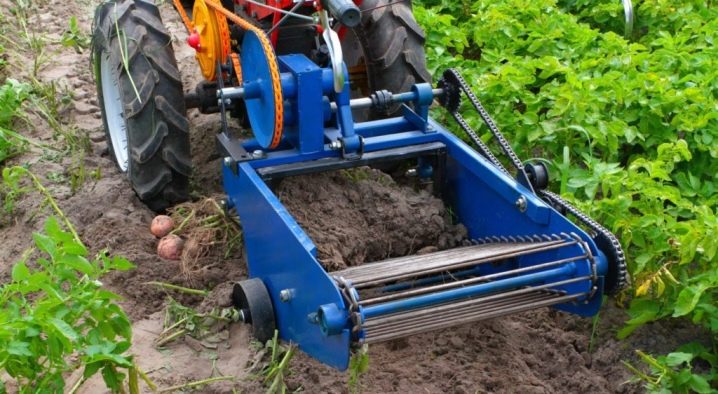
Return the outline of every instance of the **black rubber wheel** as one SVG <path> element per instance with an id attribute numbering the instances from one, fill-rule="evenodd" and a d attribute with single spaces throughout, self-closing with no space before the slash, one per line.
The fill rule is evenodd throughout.
<path id="1" fill-rule="evenodd" d="M 425 37 L 423 31 L 414 18 L 410 1 L 380 0 L 364 0 L 359 7 L 362 11 L 361 24 L 346 34 L 342 46 L 345 60 L 350 70 L 355 66 L 363 64 L 366 68 L 366 84 L 361 93 L 365 96 L 375 91 L 384 89 L 397 93 L 409 91 L 414 83 L 431 82 L 431 76 L 427 70 L 424 47 Z M 375 119 L 399 115 L 399 104 L 382 111 L 372 110 L 370 117 Z"/>
<path id="2" fill-rule="evenodd" d="M 132 187 L 141 200 L 155 211 L 162 211 L 175 204 L 187 200 L 189 196 L 189 177 L 192 169 L 189 140 L 189 124 L 187 120 L 183 89 L 171 42 L 171 36 L 163 25 L 158 8 L 152 2 L 141 0 L 119 0 L 104 3 L 96 9 L 93 31 L 92 59 L 100 105 L 110 153 L 120 170 L 126 173 Z"/>
<path id="3" fill-rule="evenodd" d="M 538 162 L 534 163 L 527 163 L 524 168 L 529 180 L 534 188 L 535 189 L 543 190 L 548 186 L 549 180 L 549 174 L 548 169 L 543 162 Z"/>
<path id="4" fill-rule="evenodd" d="M 260 278 L 253 278 L 238 282 L 234 285 L 232 297 L 234 306 L 242 312 L 244 322 L 252 325 L 253 334 L 258 341 L 265 343 L 273 338 L 276 325 L 272 302 L 266 287 Z"/>

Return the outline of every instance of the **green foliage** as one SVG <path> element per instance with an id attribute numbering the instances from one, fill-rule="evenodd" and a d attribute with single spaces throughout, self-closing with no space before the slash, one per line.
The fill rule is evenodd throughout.
<path id="1" fill-rule="evenodd" d="M 7 78 L 0 87 L 0 163 L 15 155 L 21 151 L 24 140 L 9 129 L 12 125 L 13 120 L 21 113 L 21 107 L 24 101 L 28 99 L 30 94 L 30 86 L 13 79 Z"/>
<path id="2" fill-rule="evenodd" d="M 120 370 L 127 369 L 136 380 L 137 371 L 131 356 L 125 354 L 131 345 L 131 322 L 117 303 L 119 296 L 103 288 L 100 279 L 109 272 L 130 270 L 134 266 L 124 258 L 108 256 L 103 252 L 89 260 L 88 251 L 72 225 L 36 176 L 21 166 L 3 169 L 4 184 L 13 191 L 34 189 L 42 195 L 60 221 L 53 217 L 47 219 L 43 232 L 32 235 L 36 249 L 29 249 L 11 269 L 11 281 L 0 288 L 0 368 L 17 381 L 20 393 L 45 392 L 60 393 L 65 391 L 65 379 L 71 372 L 81 368 L 83 374 L 70 391 L 74 391 L 88 378 L 100 372 L 107 386 L 114 391 L 120 391 L 126 375 Z M 23 186 L 23 180 L 29 180 L 32 186 Z M 0 382 L 0 393 L 5 391 Z"/>
<path id="3" fill-rule="evenodd" d="M 69 22 L 68 28 L 63 34 L 61 38 L 61 42 L 63 46 L 69 47 L 73 47 L 78 53 L 82 53 L 83 50 L 89 47 L 90 43 L 90 39 L 88 35 L 80 29 L 77 20 L 76 16 L 71 16 Z"/>
<path id="4" fill-rule="evenodd" d="M 282 345 L 278 337 L 278 331 L 275 330 L 273 338 L 267 341 L 260 350 L 261 358 L 264 363 L 256 377 L 261 378 L 268 394 L 285 394 L 288 390 L 284 379 L 291 373 L 290 366 L 290 362 L 296 353 L 295 348 L 291 343 L 287 346 Z"/>
<path id="5" fill-rule="evenodd" d="M 83 377 L 88 378 L 100 371 L 109 388 L 118 389 L 125 376 L 119 369 L 133 367 L 132 359 L 125 354 L 131 343 L 131 327 L 129 319 L 117 304 L 119 296 L 102 288 L 101 277 L 111 271 L 129 269 L 133 267 L 127 260 L 117 257 L 111 258 L 101 253 L 89 261 L 87 248 L 69 232 L 63 230 L 55 218 L 47 219 L 43 233 L 33 233 L 36 248 L 43 253 L 32 260 L 27 254 L 12 267 L 12 281 L 1 288 L 0 297 L 0 335 L 0 367 L 19 382 L 23 392 L 62 392 L 65 387 L 64 378 L 66 373 L 84 366 Z"/>
<path id="6" fill-rule="evenodd" d="M 369 364 L 368 345 L 364 344 L 361 348 L 354 352 L 350 360 L 349 369 L 349 376 L 348 385 L 350 393 L 357 393 L 361 392 L 361 377 L 369 370 Z"/>
<path id="7" fill-rule="evenodd" d="M 635 0 L 638 21 L 630 42 L 623 38 L 623 10 L 620 2 L 605 0 L 468 1 L 427 0 L 415 5 L 415 15 L 427 32 L 427 55 L 433 76 L 450 66 L 460 70 L 523 157 L 543 156 L 550 161 L 553 180 L 564 195 L 618 234 L 627 253 L 629 269 L 634 280 L 627 324 L 618 334 L 624 337 L 645 323 L 671 317 L 688 319 L 718 335 L 718 217 L 718 46 L 718 7 L 698 0 Z M 488 139 L 488 130 L 473 116 L 467 120 Z M 714 362 L 704 378 L 713 385 L 718 384 Z M 665 366 L 665 358 L 658 357 L 656 362 Z"/>
<path id="8" fill-rule="evenodd" d="M 698 343 L 691 343 L 683 346 L 677 351 L 664 356 L 654 357 L 640 351 L 636 351 L 641 360 L 649 366 L 650 370 L 649 375 L 628 363 L 623 362 L 637 377 L 647 383 L 646 387 L 650 393 L 715 393 L 716 389 L 712 388 L 710 382 L 715 380 L 718 367 L 718 359 L 715 354 Z M 696 368 L 700 364 L 706 365 L 710 368 Z"/>
<path id="9" fill-rule="evenodd" d="M 188 335 L 196 339 L 201 339 L 217 331 L 218 326 L 223 326 L 230 322 L 235 322 L 239 321 L 239 312 L 234 308 L 217 308 L 208 313 L 200 313 L 192 308 L 182 305 L 169 296 L 163 324 L 163 330 L 158 336 L 156 340 L 156 346 L 163 346 L 185 335 Z"/>

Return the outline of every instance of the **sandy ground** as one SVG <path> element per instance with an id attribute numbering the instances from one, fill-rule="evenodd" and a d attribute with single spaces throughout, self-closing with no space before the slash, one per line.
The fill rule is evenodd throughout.
<path id="1" fill-rule="evenodd" d="M 425 393 L 456 392 L 589 393 L 642 391 L 638 385 L 626 382 L 631 378 L 621 361 L 635 361 L 634 349 L 660 354 L 700 335 L 691 328 L 667 323 L 647 325 L 626 341 L 615 340 L 615 330 L 625 319 L 624 312 L 608 301 L 592 338 L 592 321 L 549 310 L 535 311 L 372 346 L 369 351 L 370 369 L 361 380 L 361 389 L 368 393 L 398 392 Z M 223 340 L 215 347 L 206 347 L 187 337 L 158 350 L 153 343 L 160 330 L 167 293 L 143 283 L 153 280 L 188 286 L 176 262 L 164 261 L 155 256 L 156 240 L 147 230 L 153 215 L 136 197 L 107 154 L 87 52 L 79 54 L 72 49 L 51 44 L 51 59 L 40 71 L 41 80 L 53 80 L 75 93 L 62 118 L 89 136 L 92 149 L 85 159 L 86 168 L 101 172 L 100 180 L 90 179 L 74 194 L 65 183 L 47 181 L 51 191 L 93 252 L 105 248 L 136 263 L 137 269 L 105 277 L 106 286 L 124 296 L 123 306 L 134 322 L 134 343 L 132 349 L 142 367 L 161 388 L 216 376 L 236 376 L 235 382 L 221 382 L 199 388 L 195 392 L 262 392 L 265 388 L 249 373 L 248 366 L 256 362 L 257 353 L 252 346 L 248 327 L 235 323 L 221 333 Z M 395 184 L 391 178 L 371 169 L 359 178 L 340 173 L 282 182 L 275 191 L 318 245 L 323 263 L 330 269 L 416 252 L 424 248 L 444 249 L 464 243 L 465 229 L 448 224 L 443 206 L 427 192 Z M 194 172 L 192 186 L 196 196 L 220 193 L 219 160 L 213 149 L 219 115 L 203 115 L 190 111 Z M 13 216 L 0 219 L 0 280 L 6 280 L 12 264 L 30 244 L 30 233 L 42 227 L 43 215 L 35 215 L 41 199 L 29 193 L 18 204 Z M 200 262 L 206 269 L 193 275 L 192 286 L 218 290 L 210 300 L 226 305 L 228 282 L 244 279 L 246 272 L 243 254 L 239 250 L 226 259 L 213 253 Z M 300 353 L 292 362 L 288 388 L 312 392 L 348 392 L 347 375 L 324 366 Z M 77 0 L 53 1 L 38 6 L 33 21 L 42 25 L 49 37 L 59 37 L 71 15 L 77 16 L 82 29 L 89 32 L 94 5 Z M 188 92 L 200 78 L 192 49 L 184 44 L 186 34 L 178 16 L 167 3 L 161 6 L 166 26 L 171 30 L 182 77 Z M 43 179 L 68 167 L 68 159 L 47 160 L 41 151 L 33 150 L 13 160 L 12 164 L 27 164 Z M 41 123 L 23 131 L 40 141 L 51 142 L 51 131 Z M 98 379 L 87 383 L 81 392 L 96 393 L 105 390 Z M 338 223 L 330 208 L 341 205 L 348 220 Z M 186 296 L 175 298 L 189 305 L 199 305 L 201 297 Z"/>

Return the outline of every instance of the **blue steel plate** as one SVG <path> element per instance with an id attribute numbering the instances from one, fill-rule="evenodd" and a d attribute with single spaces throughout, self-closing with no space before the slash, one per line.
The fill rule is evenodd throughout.
<path id="1" fill-rule="evenodd" d="M 275 117 L 275 106 L 274 97 L 272 89 L 270 68 L 260 40 L 253 31 L 245 31 L 242 44 L 241 61 L 242 75 L 244 81 L 257 81 L 259 84 L 260 97 L 256 98 L 245 99 L 247 111 L 254 136 L 261 147 L 268 148 L 271 144 L 274 131 Z"/>

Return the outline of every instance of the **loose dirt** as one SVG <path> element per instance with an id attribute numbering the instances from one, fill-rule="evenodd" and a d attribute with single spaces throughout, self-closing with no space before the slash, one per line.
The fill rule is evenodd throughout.
<path id="1" fill-rule="evenodd" d="M 235 388 L 245 392 L 263 392 L 263 386 L 249 375 L 248 366 L 257 360 L 247 326 L 232 323 L 223 333 L 225 339 L 213 349 L 188 338 L 179 340 L 158 351 L 153 342 L 160 331 L 168 292 L 145 283 L 157 281 L 214 290 L 207 298 L 170 293 L 177 301 L 206 310 L 230 304 L 231 283 L 247 276 L 243 252 L 236 251 L 226 258 L 215 252 L 202 256 L 197 262 L 200 269 L 189 278 L 181 272 L 179 262 L 160 260 L 156 254 L 157 239 L 148 232 L 153 214 L 136 197 L 108 156 L 87 52 L 79 54 L 72 49 L 50 43 L 47 49 L 52 55 L 38 76 L 44 81 L 54 80 L 74 94 L 62 112 L 66 123 L 73 124 L 89 137 L 91 149 L 85 160 L 86 169 L 100 173 L 99 179 L 88 179 L 74 194 L 65 182 L 52 182 L 52 173 L 62 173 L 71 163 L 61 156 L 53 159 L 35 148 L 10 163 L 27 165 L 44 180 L 93 253 L 107 248 L 110 253 L 125 256 L 137 265 L 133 271 L 111 274 L 103 280 L 107 287 L 123 296 L 122 305 L 134 322 L 134 343 L 132 349 L 142 367 L 159 386 L 165 387 L 220 375 L 235 376 L 238 381 L 217 383 L 196 389 L 204 393 L 229 393 Z M 549 310 L 530 312 L 372 346 L 369 351 L 370 369 L 361 380 L 361 389 L 368 393 L 398 392 L 457 393 L 494 392 L 548 393 L 553 392 L 639 392 L 639 385 L 626 383 L 630 376 L 621 361 L 635 362 L 634 348 L 658 354 L 674 350 L 677 345 L 701 336 L 689 326 L 669 322 L 644 326 L 625 342 L 614 339 L 616 330 L 626 318 L 625 313 L 607 302 L 594 331 L 592 321 Z M 400 185 L 378 170 L 360 169 L 282 181 L 274 190 L 317 244 L 321 262 L 330 270 L 407 254 L 453 247 L 467 242 L 465 228 L 452 224 L 443 204 L 424 189 Z M 19 200 L 12 216 L 0 219 L 0 280 L 6 281 L 13 262 L 30 246 L 30 233 L 40 229 L 44 220 L 38 195 L 31 193 Z M 220 162 L 214 151 L 214 135 L 219 125 L 218 116 L 190 112 L 194 167 L 192 185 L 196 197 L 221 193 Z M 288 387 L 309 392 L 348 393 L 348 375 L 324 366 L 300 353 L 292 362 Z M 38 4 L 30 22 L 42 26 L 49 37 L 59 37 L 74 14 L 83 30 L 89 32 L 94 4 L 71 0 Z M 195 64 L 193 50 L 184 44 L 186 36 L 182 23 L 169 4 L 160 5 L 164 20 L 173 35 L 174 45 L 187 92 L 202 78 Z M 52 131 L 40 121 L 33 127 L 25 126 L 24 133 L 51 144 Z M 81 392 L 94 393 L 105 391 L 100 379 L 86 383 Z M 6 10 L 13 5 L 0 0 L 0 9 Z M 8 59 L 15 64 L 23 64 L 24 59 Z"/>

